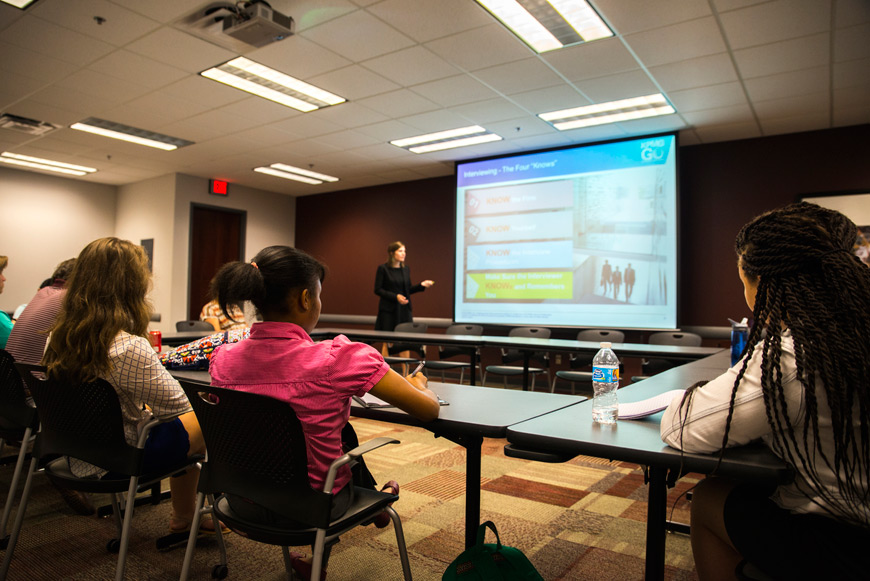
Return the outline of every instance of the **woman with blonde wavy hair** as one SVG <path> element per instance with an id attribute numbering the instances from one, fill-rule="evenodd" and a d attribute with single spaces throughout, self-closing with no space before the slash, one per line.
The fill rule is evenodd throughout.
<path id="1" fill-rule="evenodd" d="M 159 470 L 163 465 L 180 461 L 190 455 L 203 453 L 205 448 L 199 424 L 182 389 L 161 364 L 146 336 L 151 310 L 146 297 L 150 283 L 147 258 L 142 248 L 128 241 L 110 237 L 93 241 L 81 251 L 67 286 L 67 293 L 51 334 L 43 362 L 51 375 L 74 383 L 101 378 L 107 380 L 117 391 L 121 405 L 127 441 L 134 445 L 137 439 L 137 425 L 150 414 L 158 418 L 181 413 L 176 419 L 158 425 L 152 430 L 145 445 L 145 471 Z M 183 475 L 169 479 L 172 501 L 171 533 L 189 530 L 194 511 L 198 470 L 189 470 Z M 70 457 L 70 469 L 78 476 L 103 477 L 106 471 Z M 208 519 L 202 528 L 206 532 L 214 527 Z"/>

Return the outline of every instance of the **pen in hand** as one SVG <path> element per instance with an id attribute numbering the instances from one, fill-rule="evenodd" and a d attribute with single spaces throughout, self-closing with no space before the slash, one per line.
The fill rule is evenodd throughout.
<path id="1" fill-rule="evenodd" d="M 418 365 L 410 375 L 412 377 L 414 376 L 422 370 L 424 366 L 425 361 L 421 361 Z"/>

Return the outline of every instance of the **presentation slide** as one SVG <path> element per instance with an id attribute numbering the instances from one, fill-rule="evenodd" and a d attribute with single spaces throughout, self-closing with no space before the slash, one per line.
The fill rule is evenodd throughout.
<path id="1" fill-rule="evenodd" d="M 677 308 L 677 139 L 669 134 L 457 163 L 455 321 L 466 323 L 613 328 L 620 329 L 675 329 Z"/>

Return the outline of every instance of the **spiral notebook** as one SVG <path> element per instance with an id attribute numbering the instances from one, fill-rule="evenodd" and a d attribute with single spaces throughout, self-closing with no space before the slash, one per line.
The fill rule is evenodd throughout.
<path id="1" fill-rule="evenodd" d="M 642 401 L 619 404 L 618 419 L 639 419 L 663 411 L 679 395 L 685 394 L 685 389 L 675 389 L 660 394 Z"/>

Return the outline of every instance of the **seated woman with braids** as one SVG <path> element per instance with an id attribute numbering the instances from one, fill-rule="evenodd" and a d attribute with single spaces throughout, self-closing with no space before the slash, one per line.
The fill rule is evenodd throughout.
<path id="1" fill-rule="evenodd" d="M 870 269 L 852 253 L 857 227 L 841 213 L 803 202 L 762 214 L 743 226 L 737 237 L 738 272 L 755 321 L 742 360 L 719 377 L 673 401 L 663 415 L 660 435 L 668 445 L 691 453 L 711 453 L 760 439 L 795 470 L 794 482 L 776 487 L 734 482 L 718 477 L 707 478 L 695 488 L 691 512 L 691 542 L 699 579 L 735 579 L 735 570 L 747 562 L 776 579 L 865 579 L 870 569 L 870 324 Z"/>

